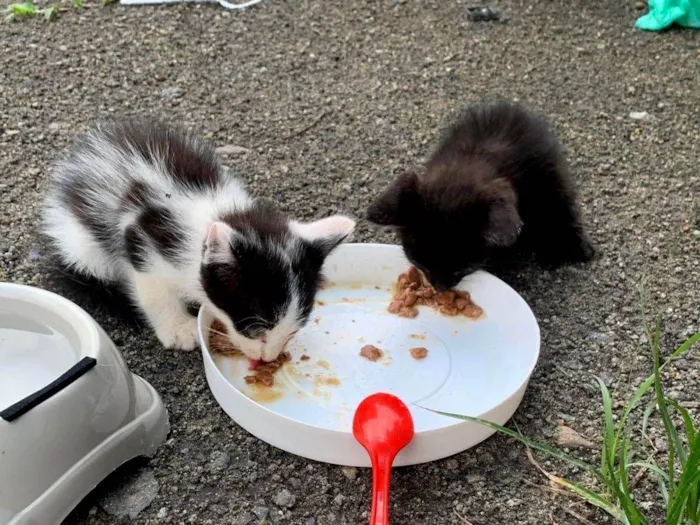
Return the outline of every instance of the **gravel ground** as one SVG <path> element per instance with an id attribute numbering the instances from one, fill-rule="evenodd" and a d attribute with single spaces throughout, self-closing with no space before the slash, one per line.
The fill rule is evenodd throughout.
<path id="1" fill-rule="evenodd" d="M 639 8 L 633 2 L 501 1 L 496 5 L 508 19 L 502 23 L 469 24 L 465 1 L 345 2 L 264 0 L 258 7 L 240 13 L 209 6 L 69 9 L 52 25 L 36 19 L 0 28 L 0 278 L 60 290 L 37 234 L 37 216 L 50 162 L 93 118 L 126 114 L 157 115 L 187 126 L 229 150 L 225 161 L 259 193 L 277 200 L 283 208 L 305 219 L 338 211 L 360 215 L 371 197 L 398 171 L 420 161 L 427 154 L 442 124 L 464 104 L 495 93 L 522 100 L 549 115 L 567 146 L 581 189 L 584 213 L 602 257 L 589 266 L 548 273 L 531 269 L 511 281 L 530 303 L 542 327 L 542 357 L 516 419 L 524 433 L 553 443 L 559 420 L 597 441 L 599 406 L 596 390 L 589 386 L 589 372 L 603 376 L 619 400 L 649 371 L 650 360 L 641 329 L 638 282 L 646 277 L 650 308 L 664 314 L 665 352 L 700 326 L 700 88 L 700 32 L 641 33 L 632 28 Z M 92 303 L 83 303 L 122 349 L 129 366 L 159 389 L 170 412 L 173 429 L 167 442 L 150 462 L 129 463 L 83 502 L 65 523 L 112 525 L 131 513 L 135 523 L 264 523 L 317 525 L 367 522 L 371 473 L 314 463 L 280 452 L 244 433 L 221 411 L 207 389 L 198 354 L 163 351 L 151 333 Z M 392 522 L 410 524 L 459 524 L 455 511 L 476 525 L 526 523 L 578 523 L 563 510 L 571 504 L 542 490 L 543 481 L 518 445 L 496 436 L 474 449 L 441 462 L 396 471 L 393 480 Z M 670 373 L 671 395 L 697 409 L 700 392 L 697 355 L 680 361 Z M 363 224 L 355 240 L 394 242 L 393 238 Z M 657 517 L 660 509 L 654 487 L 641 486 L 640 499 Z M 607 520 L 586 507 L 576 510 L 597 524 Z"/>

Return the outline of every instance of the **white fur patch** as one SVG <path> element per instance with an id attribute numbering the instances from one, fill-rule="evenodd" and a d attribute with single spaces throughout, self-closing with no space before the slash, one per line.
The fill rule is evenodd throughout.
<path id="1" fill-rule="evenodd" d="M 347 237 L 352 233 L 356 225 L 355 221 L 348 217 L 340 215 L 336 215 L 308 223 L 303 223 L 295 221 L 290 221 L 289 225 L 291 232 L 307 241 L 314 241 L 339 237 Z"/>
<path id="2" fill-rule="evenodd" d="M 152 275 L 134 273 L 132 279 L 133 295 L 147 316 L 150 323 L 154 329 L 158 338 L 165 348 L 192 350 L 198 346 L 197 324 L 196 319 L 188 314 L 184 308 L 176 288 L 165 278 Z"/>

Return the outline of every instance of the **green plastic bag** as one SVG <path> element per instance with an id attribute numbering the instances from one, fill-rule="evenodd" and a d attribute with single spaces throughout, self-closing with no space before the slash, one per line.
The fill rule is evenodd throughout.
<path id="1" fill-rule="evenodd" d="M 642 30 L 659 31 L 668 27 L 675 23 L 680 26 L 691 28 L 700 28 L 700 0 L 649 0 L 649 13 L 639 18 L 636 22 L 635 27 Z"/>

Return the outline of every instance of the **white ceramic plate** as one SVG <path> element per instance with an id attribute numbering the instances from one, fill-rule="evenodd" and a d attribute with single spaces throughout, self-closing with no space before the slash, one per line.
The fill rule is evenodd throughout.
<path id="1" fill-rule="evenodd" d="M 245 384 L 244 378 L 248 373 L 246 358 L 209 354 L 203 329 L 212 323 L 212 315 L 204 307 L 199 313 L 199 326 L 206 376 L 214 397 L 231 418 L 253 435 L 285 451 L 314 460 L 348 466 L 370 467 L 368 455 L 352 436 L 352 421 L 355 408 L 365 396 L 381 391 L 394 393 L 408 405 L 414 419 L 416 434 L 412 442 L 397 456 L 395 466 L 423 463 L 453 455 L 479 443 L 494 432 L 482 426 L 435 414 L 424 408 L 481 417 L 503 425 L 518 407 L 539 356 L 540 332 L 534 315 L 523 299 L 505 283 L 488 273 L 478 272 L 467 277 L 458 288 L 469 291 L 474 302 L 484 309 L 484 317 L 475 321 L 462 316 L 448 317 L 422 306 L 416 319 L 405 319 L 387 312 L 396 277 L 410 266 L 400 247 L 392 245 L 346 244 L 339 247 L 327 260 L 324 271 L 329 283 L 319 293 L 311 320 L 287 347 L 293 358 L 276 374 L 274 387 Z M 375 363 L 361 357 L 358 353 L 364 344 L 373 344 L 383 350 L 384 356 Z M 408 349 L 425 346 L 429 353 L 422 361 L 412 358 Z"/>

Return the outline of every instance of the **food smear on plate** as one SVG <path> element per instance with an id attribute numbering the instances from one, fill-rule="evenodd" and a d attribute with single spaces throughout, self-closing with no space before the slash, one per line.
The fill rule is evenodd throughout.
<path id="1" fill-rule="evenodd" d="M 260 362 L 255 368 L 253 374 L 244 377 L 247 384 L 261 384 L 265 386 L 270 387 L 274 385 L 274 375 L 282 368 L 283 364 L 291 360 L 291 354 L 284 350 L 275 360 L 268 362 Z"/>
<path id="2" fill-rule="evenodd" d="M 373 362 L 375 362 L 382 357 L 383 353 L 380 349 L 373 345 L 366 345 L 361 348 L 360 352 L 360 356 L 361 356 Z"/>
<path id="3" fill-rule="evenodd" d="M 465 291 L 452 290 L 437 292 L 429 283 L 423 274 L 415 266 L 398 276 L 393 299 L 388 308 L 388 312 L 407 318 L 415 318 L 418 314 L 417 306 L 423 305 L 430 307 L 447 316 L 463 315 L 472 319 L 477 319 L 483 314 L 483 310 L 471 300 L 469 293 Z"/>
<path id="4" fill-rule="evenodd" d="M 341 385 L 340 379 L 334 376 L 317 376 L 314 382 L 318 386 L 324 386 L 337 387 Z"/>
<path id="5" fill-rule="evenodd" d="M 241 351 L 232 344 L 227 335 L 227 330 L 224 324 L 218 320 L 214 320 L 210 327 L 209 347 L 212 352 L 228 355 L 244 355 Z"/>
<path id="6" fill-rule="evenodd" d="M 420 360 L 418 359 L 423 359 L 428 355 L 428 351 L 427 348 L 421 347 L 415 347 L 417 348 L 412 348 L 409 350 L 412 357 L 415 359 Z"/>
<path id="7" fill-rule="evenodd" d="M 251 385 L 257 384 L 269 387 L 274 386 L 274 375 L 282 366 L 286 362 L 291 361 L 291 354 L 284 350 L 276 359 L 270 362 L 265 362 L 261 360 L 248 359 L 249 365 L 249 371 L 254 372 L 244 377 L 246 384 Z M 209 346 L 212 352 L 233 356 L 244 354 L 231 343 L 227 335 L 227 330 L 224 324 L 217 319 L 210 325 L 210 331 Z"/>

